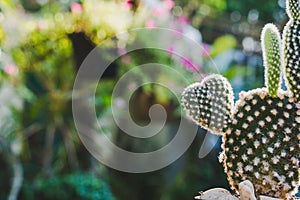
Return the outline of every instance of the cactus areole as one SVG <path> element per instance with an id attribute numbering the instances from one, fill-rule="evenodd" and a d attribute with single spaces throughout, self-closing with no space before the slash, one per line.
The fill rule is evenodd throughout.
<path id="1" fill-rule="evenodd" d="M 239 183 L 245 180 L 250 180 L 254 185 L 256 195 L 265 195 L 277 198 L 290 198 L 299 184 L 300 133 L 300 0 L 287 0 L 287 13 L 290 19 L 284 29 L 282 41 L 278 29 L 272 24 L 267 24 L 264 28 L 261 36 L 265 73 L 265 88 L 260 88 L 239 94 L 239 99 L 234 105 L 232 88 L 226 78 L 219 75 L 211 75 L 207 77 L 200 83 L 195 83 L 187 87 L 182 94 L 182 105 L 188 116 L 200 126 L 212 132 L 223 136 L 222 152 L 220 156 L 220 161 L 223 165 L 230 185 L 237 193 Z M 284 91 L 280 88 L 283 75 L 288 90 Z"/>

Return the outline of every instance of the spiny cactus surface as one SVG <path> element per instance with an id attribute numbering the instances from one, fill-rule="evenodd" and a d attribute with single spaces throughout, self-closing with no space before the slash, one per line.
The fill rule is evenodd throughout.
<path id="1" fill-rule="evenodd" d="M 287 198 L 291 197 L 299 182 L 300 136 L 300 61 L 299 57 L 300 47 L 300 11 L 300 0 L 287 0 L 287 10 L 290 20 L 284 30 L 282 46 L 278 29 L 272 24 L 267 24 L 262 31 L 262 44 L 265 72 L 265 87 L 246 92 L 240 92 L 240 97 L 234 106 L 232 89 L 228 81 L 220 75 L 212 75 L 207 77 L 200 83 L 196 83 L 186 88 L 182 95 L 182 104 L 188 115 L 199 125 L 217 134 L 223 134 L 223 151 L 219 157 L 223 165 L 231 187 L 238 192 L 238 184 L 245 180 L 250 180 L 254 185 L 256 195 L 265 195 L 273 197 Z M 281 90 L 281 75 L 284 76 L 288 91 Z M 283 74 L 281 69 L 283 65 Z"/>
<path id="2" fill-rule="evenodd" d="M 231 86 L 225 78 L 219 75 L 212 75 L 202 81 L 202 83 L 197 83 L 193 84 L 186 88 L 183 94 L 182 103 L 192 120 L 193 120 L 197 123 L 200 123 L 202 126 L 211 130 L 215 133 L 223 133 L 224 128 L 228 127 L 228 122 L 232 114 L 233 104 L 233 94 Z"/>
<path id="3" fill-rule="evenodd" d="M 300 16 L 299 7 L 300 9 L 300 4 L 299 0 L 288 0 L 286 1 L 287 13 L 290 19 L 297 20 Z"/>
<path id="4" fill-rule="evenodd" d="M 279 91 L 277 97 L 271 97 L 266 89 L 262 88 L 247 92 L 242 94 L 236 105 L 234 114 L 232 118 L 232 122 L 224 135 L 223 149 L 224 156 L 220 157 L 228 177 L 228 179 L 233 189 L 238 190 L 238 183 L 247 179 L 253 183 L 258 194 L 276 197 L 283 197 L 297 187 L 299 172 L 299 157 L 300 119 L 300 104 L 293 103 L 293 98 L 289 97 L 289 92 Z"/>
<path id="5" fill-rule="evenodd" d="M 289 22 L 286 25 L 283 32 L 284 59 L 284 71 L 286 76 L 288 88 L 293 95 L 297 101 L 300 101 L 300 58 L 299 60 L 300 54 L 300 18 L 299 20 L 300 12 L 300 0 L 287 0 L 287 13 L 289 14 L 290 18 Z"/>
<path id="6" fill-rule="evenodd" d="M 281 83 L 281 58 L 282 60 L 281 43 L 280 34 L 278 30 L 275 25 L 271 24 L 267 24 L 263 29 L 261 38 L 262 46 L 265 47 L 265 51 L 263 51 L 264 64 L 265 68 L 265 84 L 267 87 L 271 96 L 276 97 L 278 90 L 279 87 Z"/>

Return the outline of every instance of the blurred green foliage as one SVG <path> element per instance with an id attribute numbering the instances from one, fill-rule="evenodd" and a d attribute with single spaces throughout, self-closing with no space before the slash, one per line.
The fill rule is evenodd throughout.
<path id="1" fill-rule="evenodd" d="M 70 101 L 71 96 L 72 84 L 74 79 L 75 73 L 72 63 L 72 45 L 67 36 L 58 30 L 54 32 L 47 30 L 37 30 L 32 32 L 26 40 L 22 42 L 18 48 L 14 48 L 11 53 L 16 63 L 20 68 L 22 70 L 23 80 L 27 86 L 36 98 L 30 99 L 30 107 L 27 108 L 26 116 L 26 120 L 30 123 L 40 118 L 42 114 L 47 115 L 42 117 L 44 117 L 46 125 L 50 123 L 55 123 L 57 124 L 62 123 L 65 113 L 66 106 L 66 102 Z M 42 109 L 44 112 L 40 112 Z"/>
<path id="2" fill-rule="evenodd" d="M 219 11 L 224 11 L 227 7 L 226 1 L 224 0 L 206 0 L 202 3 L 209 6 L 210 7 L 215 9 Z"/>
<path id="3" fill-rule="evenodd" d="M 108 185 L 100 179 L 90 174 L 81 172 L 71 174 L 53 177 L 51 178 L 42 178 L 37 181 L 31 185 L 25 185 L 21 193 L 20 198 L 27 200 L 33 200 L 37 199 L 50 200 L 56 199 L 63 200 L 67 200 L 71 199 L 78 200 L 114 200 L 113 196 Z"/>
<path id="4" fill-rule="evenodd" d="M 285 1 L 264 0 L 263 3 L 253 0 L 245 0 L 241 1 L 235 0 L 226 0 L 227 7 L 226 12 L 229 12 L 238 11 L 243 15 L 247 16 L 250 10 L 255 9 L 259 12 L 261 21 L 275 21 L 279 20 L 274 17 L 277 12 L 281 9 L 279 5 L 278 6 L 278 2 L 283 2 L 284 5 Z"/>
<path id="5" fill-rule="evenodd" d="M 260 13 L 260 20 L 265 21 L 273 20 L 277 21 L 278 19 L 274 18 L 276 12 L 283 8 L 285 2 L 281 0 L 277 1 L 271 0 L 266 0 L 262 3 L 258 3 L 257 1 L 251 0 L 237 1 L 239 0 L 193 0 L 185 1 L 175 0 L 176 4 L 181 6 L 186 13 L 192 16 L 196 16 L 196 15 L 216 17 L 215 15 L 219 16 L 222 15 L 227 15 L 234 11 L 240 12 L 242 16 L 247 16 L 250 10 L 255 9 Z M 206 6 L 206 11 L 202 10 L 205 8 L 202 6 Z"/>
<path id="6" fill-rule="evenodd" d="M 237 42 L 234 36 L 230 35 L 225 35 L 216 39 L 212 47 L 210 55 L 212 57 L 214 57 L 223 53 L 228 50 L 233 49 L 237 46 Z"/>

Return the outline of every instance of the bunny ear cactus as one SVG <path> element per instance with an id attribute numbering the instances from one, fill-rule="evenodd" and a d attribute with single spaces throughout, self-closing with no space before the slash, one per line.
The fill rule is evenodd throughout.
<path id="1" fill-rule="evenodd" d="M 280 87 L 281 81 L 281 58 L 282 60 L 281 43 L 280 34 L 278 30 L 275 25 L 271 24 L 267 24 L 263 29 L 261 36 L 261 39 L 263 51 L 263 57 L 265 69 L 265 84 L 267 88 L 270 95 L 270 96 L 275 97 L 277 96 L 279 87 Z"/>
<path id="2" fill-rule="evenodd" d="M 300 4 L 299 0 L 287 0 L 286 3 L 287 10 L 286 10 L 288 15 L 291 20 L 298 20 L 298 19 L 300 16 L 299 7 L 300 9 Z"/>
<path id="3" fill-rule="evenodd" d="M 224 129 L 228 128 L 228 123 L 232 114 L 233 106 L 233 92 L 230 84 L 225 78 L 220 75 L 211 75 L 206 78 L 200 83 L 195 83 L 186 88 L 183 93 L 182 104 L 186 110 L 191 119 L 201 126 L 215 133 L 219 134 L 223 133 Z"/>
<path id="4" fill-rule="evenodd" d="M 208 130 L 214 133 L 223 135 L 223 142 L 222 147 L 223 151 L 220 156 L 220 160 L 223 165 L 232 189 L 238 192 L 238 187 L 239 183 L 245 180 L 250 180 L 254 185 L 256 194 L 269 196 L 279 198 L 289 198 L 299 183 L 300 134 L 300 104 L 299 100 L 300 84 L 299 44 L 300 33 L 298 29 L 299 1 L 288 0 L 288 12 L 291 17 L 290 21 L 285 28 L 283 39 L 284 40 L 283 51 L 279 32 L 277 28 L 272 24 L 267 24 L 262 31 L 262 44 L 265 73 L 265 88 L 261 88 L 246 92 L 241 92 L 238 99 L 233 108 L 233 94 L 232 89 L 228 81 L 223 77 L 219 75 L 211 75 L 207 77 L 200 83 L 195 83 L 187 87 L 182 94 L 182 105 L 188 116 L 199 125 Z M 282 66 L 283 67 L 285 80 L 289 90 L 287 91 L 280 90 Z"/>
<path id="5" fill-rule="evenodd" d="M 284 29 L 283 35 L 284 57 L 284 62 L 283 60 L 284 66 L 285 77 L 287 84 L 289 90 L 297 101 L 300 101 L 300 62 L 299 57 L 300 49 L 300 40 L 299 36 L 300 28 L 300 0 L 287 0 L 287 13 L 290 18 Z"/>

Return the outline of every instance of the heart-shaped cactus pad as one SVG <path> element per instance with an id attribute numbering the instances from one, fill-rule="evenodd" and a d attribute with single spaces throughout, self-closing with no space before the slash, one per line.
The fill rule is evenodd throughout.
<path id="1" fill-rule="evenodd" d="M 226 79 L 220 75 L 215 75 L 215 74 L 206 77 L 201 83 L 195 83 L 187 87 L 184 91 L 182 95 L 182 104 L 184 109 L 189 117 L 199 125 L 215 133 L 222 133 L 227 128 L 230 121 L 230 116 L 232 115 L 233 105 L 233 94 L 232 87 Z"/>

